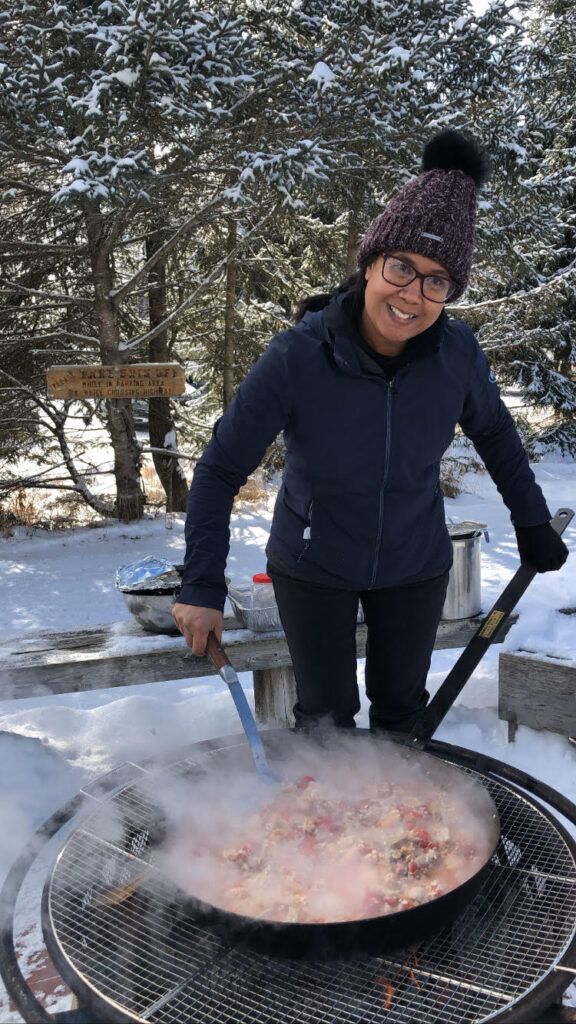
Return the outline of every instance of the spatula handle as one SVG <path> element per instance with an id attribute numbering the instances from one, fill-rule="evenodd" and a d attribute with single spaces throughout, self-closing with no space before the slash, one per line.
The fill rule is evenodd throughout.
<path id="1" fill-rule="evenodd" d="M 206 653 L 221 676 L 228 686 L 245 733 L 258 774 L 269 781 L 279 781 L 269 767 L 263 744 L 253 715 L 242 686 L 236 672 L 225 651 L 214 633 L 210 631 L 206 646 Z"/>
<path id="2" fill-rule="evenodd" d="M 226 654 L 215 633 L 211 631 L 208 636 L 206 647 L 206 654 L 210 659 L 214 665 L 219 671 L 226 666 L 231 664 Z"/>

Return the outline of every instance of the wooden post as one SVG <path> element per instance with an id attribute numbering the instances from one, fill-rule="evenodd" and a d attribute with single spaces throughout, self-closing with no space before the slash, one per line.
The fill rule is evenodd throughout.
<path id="1" fill-rule="evenodd" d="M 292 709 L 297 699 L 294 672 L 291 666 L 283 666 L 274 668 L 253 670 L 256 719 L 258 723 L 265 725 L 273 725 L 279 727 L 292 727 L 295 721 Z"/>

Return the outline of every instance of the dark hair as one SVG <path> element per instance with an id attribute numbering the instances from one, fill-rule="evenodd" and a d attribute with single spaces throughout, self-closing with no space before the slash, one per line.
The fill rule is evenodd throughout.
<path id="1" fill-rule="evenodd" d="M 355 316 L 359 316 L 363 309 L 366 283 L 363 267 L 343 281 L 329 293 L 319 293 L 305 297 L 300 301 L 294 316 L 294 323 L 298 323 L 308 311 L 317 311 L 323 309 L 336 296 L 345 292 L 351 292 L 353 300 L 353 309 Z"/>

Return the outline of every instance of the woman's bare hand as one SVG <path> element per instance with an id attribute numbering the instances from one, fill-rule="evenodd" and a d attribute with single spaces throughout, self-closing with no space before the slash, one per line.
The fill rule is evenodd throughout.
<path id="1" fill-rule="evenodd" d="M 172 613 L 177 626 L 195 655 L 204 656 L 208 635 L 212 630 L 220 643 L 223 629 L 223 613 L 218 610 L 176 602 L 172 608 Z"/>

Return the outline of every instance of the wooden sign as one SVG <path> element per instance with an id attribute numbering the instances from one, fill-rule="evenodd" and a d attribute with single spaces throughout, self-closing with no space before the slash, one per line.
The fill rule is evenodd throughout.
<path id="1" fill-rule="evenodd" d="M 143 363 L 126 365 L 68 365 L 51 367 L 47 372 L 48 393 L 50 397 L 67 399 L 74 398 L 84 398 L 167 397 L 180 395 L 185 392 L 185 369 L 177 363 Z"/>

